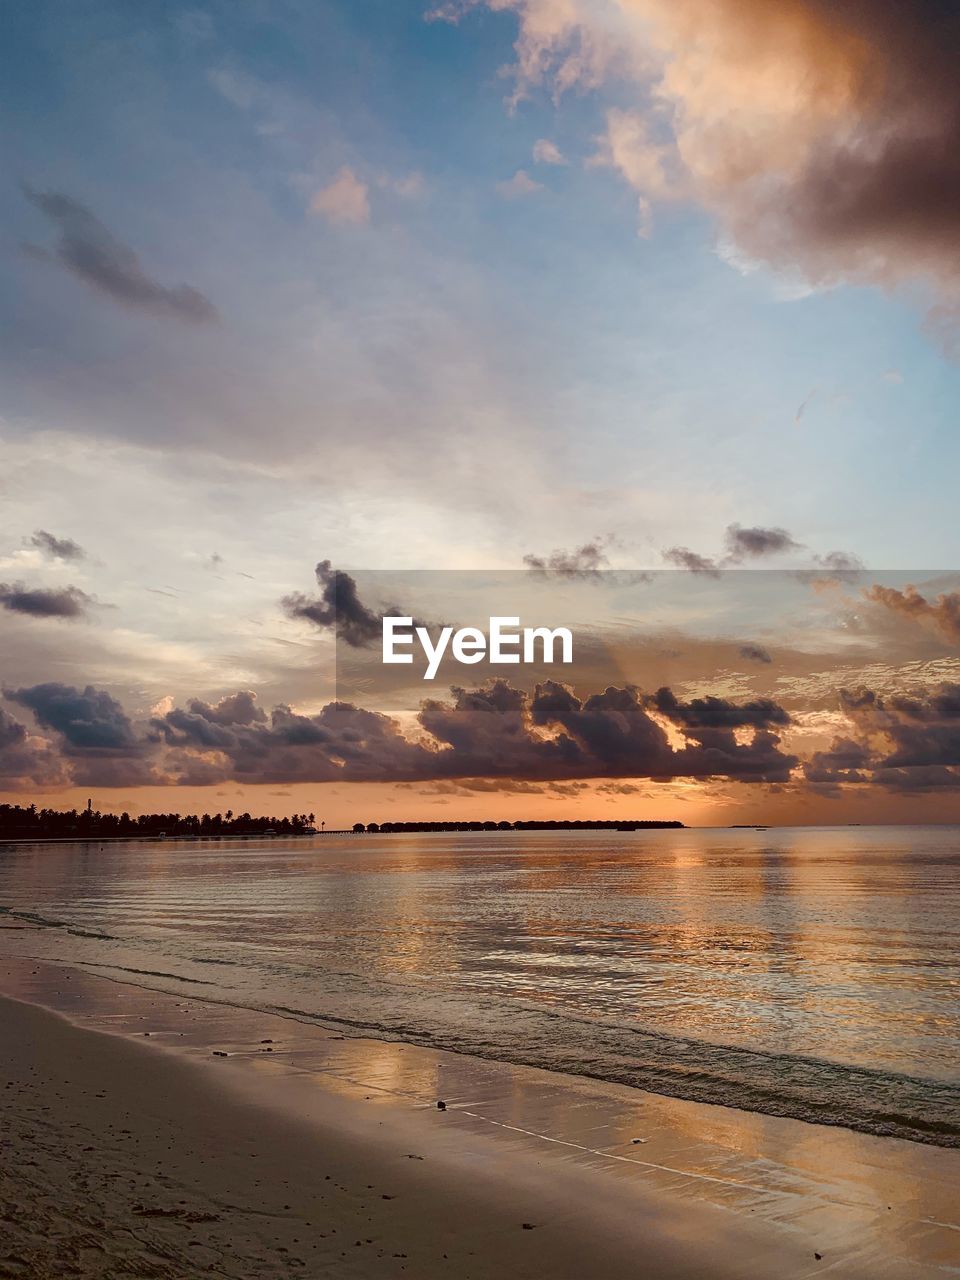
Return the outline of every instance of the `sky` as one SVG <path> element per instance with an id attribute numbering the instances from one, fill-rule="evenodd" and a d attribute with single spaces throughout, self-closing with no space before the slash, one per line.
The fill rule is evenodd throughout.
<path id="1" fill-rule="evenodd" d="M 959 817 L 960 717 L 953 709 L 958 641 L 955 411 L 960 387 L 960 115 L 954 6 L 936 2 L 789 0 L 413 0 L 58 3 L 11 3 L 5 15 L 0 267 L 0 800 L 122 809 L 315 811 L 334 825 L 357 818 L 660 815 L 694 821 L 888 821 Z M 364 737 L 365 763 L 351 772 L 334 715 L 337 623 L 324 612 L 350 582 L 376 622 L 387 603 L 378 574 L 423 572 L 588 582 L 593 572 L 654 572 L 685 604 L 651 639 L 641 603 L 623 620 L 630 655 L 613 675 L 634 700 L 640 737 L 613 764 L 526 690 L 511 688 L 522 735 L 541 745 L 571 734 L 582 757 L 575 768 L 506 768 L 494 742 L 464 765 L 414 768 Z M 650 761 L 651 723 L 682 751 L 705 726 L 652 702 L 662 678 L 684 706 L 715 691 L 733 707 L 768 697 L 789 717 L 736 727 L 736 734 L 774 734 L 793 763 L 748 781 L 727 765 L 670 779 Z M 411 697 L 371 708 L 408 744 L 442 753 Z M 737 613 L 745 572 L 763 574 L 763 624 Z M 578 700 L 603 696 L 607 672 L 585 665 L 572 680 Z M 653 643 L 690 657 L 670 672 L 647 660 Z M 836 673 L 798 696 L 800 675 Z M 903 725 L 927 737 L 905 754 Z M 430 691 L 456 711 L 459 693 Z M 743 658 L 752 643 L 773 659 Z"/>

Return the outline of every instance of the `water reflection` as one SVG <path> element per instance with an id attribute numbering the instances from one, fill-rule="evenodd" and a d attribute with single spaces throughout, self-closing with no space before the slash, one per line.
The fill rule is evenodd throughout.
<path id="1" fill-rule="evenodd" d="M 69 960 L 144 983 L 264 1008 L 283 1008 L 395 1036 L 689 1093 L 721 1101 L 797 1113 L 828 1091 L 835 1122 L 875 1124 L 880 1096 L 896 1125 L 932 1122 L 935 1104 L 960 1131 L 957 1063 L 960 1059 L 960 859 L 956 828 L 842 828 L 834 830 L 467 833 L 292 841 L 24 846 L 0 849 L 0 947 L 11 953 Z M 924 1079 L 943 1086 L 938 1094 L 921 1107 Z M 884 1074 L 882 1082 L 855 1075 L 863 1068 Z"/>

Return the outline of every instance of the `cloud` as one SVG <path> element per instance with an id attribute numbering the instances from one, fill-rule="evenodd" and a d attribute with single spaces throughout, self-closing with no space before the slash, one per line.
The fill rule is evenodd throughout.
<path id="1" fill-rule="evenodd" d="M 502 197 L 506 199 L 522 198 L 533 194 L 544 189 L 543 185 L 530 177 L 526 170 L 518 169 L 509 180 L 502 181 L 497 183 L 497 190 Z"/>
<path id="2" fill-rule="evenodd" d="M 669 688 L 662 687 L 650 698 L 650 705 L 677 724 L 690 729 L 734 728 L 753 727 L 759 729 L 788 726 L 791 722 L 789 714 L 778 704 L 769 699 L 759 699 L 743 704 L 736 704 L 724 699 L 712 696 L 697 698 L 685 703 L 680 701 Z"/>
<path id="3" fill-rule="evenodd" d="M 435 740 L 447 745 L 434 762 L 441 776 L 506 774 L 529 779 L 554 780 L 593 777 L 670 779 L 676 777 L 720 777 L 773 780 L 787 778 L 797 761 L 778 752 L 778 740 L 767 726 L 781 722 L 786 715 L 773 703 L 754 703 L 740 709 L 719 699 L 711 699 L 700 719 L 692 709 L 682 728 L 687 744 L 674 751 L 662 726 L 649 713 L 654 704 L 634 688 L 611 687 L 587 697 L 578 697 L 566 686 L 550 680 L 537 687 L 532 697 L 499 681 L 481 690 L 454 690 L 454 703 L 426 702 L 421 709 L 419 721 Z M 733 729 L 754 728 L 749 741 L 738 742 Z M 683 706 L 674 700 L 670 709 L 680 715 Z"/>
<path id="4" fill-rule="evenodd" d="M 753 642 L 749 642 L 741 646 L 739 650 L 740 656 L 749 661 L 765 664 L 770 664 L 773 660 L 769 652 L 762 646 Z"/>
<path id="5" fill-rule="evenodd" d="M 69 748 L 79 751 L 130 751 L 138 745 L 131 724 L 119 702 L 106 692 L 89 685 L 83 690 L 55 682 L 5 692 L 8 699 L 30 709 L 41 727 L 60 733 Z"/>
<path id="6" fill-rule="evenodd" d="M 703 556 L 685 547 L 675 546 L 662 551 L 662 557 L 664 561 L 695 574 L 716 577 L 720 577 L 720 569 L 714 560 Z"/>
<path id="7" fill-rule="evenodd" d="M 841 783 L 865 783 L 868 779 L 867 770 L 870 764 L 870 752 L 865 745 L 846 737 L 837 737 L 828 751 L 817 751 L 803 767 L 804 776 L 807 781 L 820 787 L 834 788 Z"/>
<path id="8" fill-rule="evenodd" d="M 934 629 L 951 642 L 960 642 L 960 592 L 942 593 L 933 601 L 928 601 L 913 585 L 909 585 L 902 591 L 895 588 L 876 585 L 863 592 L 865 599 L 881 605 L 895 614 L 907 618 Z"/>
<path id="9" fill-rule="evenodd" d="M 190 745 L 209 748 L 226 748 L 232 743 L 235 730 L 266 723 L 267 716 L 257 704 L 256 694 L 251 691 L 239 691 L 213 704 L 194 698 L 189 701 L 185 710 L 172 705 L 158 705 L 153 709 L 152 736 L 155 742 L 158 734 L 167 742 L 176 745 Z"/>
<path id="10" fill-rule="evenodd" d="M 606 115 L 606 132 L 597 139 L 598 149 L 588 162 L 591 167 L 606 167 L 614 169 L 638 192 L 639 234 L 645 237 L 651 235 L 653 219 L 652 208 L 654 201 L 680 198 L 684 186 L 676 171 L 677 167 L 672 147 L 653 138 L 650 121 L 640 112 L 613 108 Z"/>
<path id="11" fill-rule="evenodd" d="M 819 393 L 819 388 L 813 388 L 807 395 L 797 408 L 794 417 L 794 424 L 799 426 L 804 416 L 807 409 L 811 403 Z"/>
<path id="12" fill-rule="evenodd" d="M 662 551 L 663 561 L 696 574 L 719 577 L 723 569 L 801 549 L 803 545 L 782 527 L 743 526 L 733 522 L 726 528 L 724 536 L 725 554 L 720 558 L 707 557 L 684 546 L 675 546 Z M 813 558 L 820 571 L 794 570 L 795 576 L 814 585 L 854 580 L 864 567 L 859 558 L 849 553 L 834 551 L 822 556 L 815 554 Z"/>
<path id="13" fill-rule="evenodd" d="M 16 720 L 0 706 L 0 788 L 14 790 L 32 786 L 46 787 L 64 784 L 69 779 L 66 771 L 56 755 L 45 742 L 30 735 L 25 726 Z"/>
<path id="14" fill-rule="evenodd" d="M 565 686 L 549 680 L 529 693 L 497 680 L 477 689 L 453 688 L 450 699 L 423 701 L 412 736 L 392 717 L 342 702 L 329 703 L 314 715 L 304 715 L 281 703 L 267 715 L 251 692 L 242 691 L 212 703 L 192 698 L 185 707 L 161 705 L 143 727 L 134 725 L 117 700 L 104 690 L 51 683 L 6 692 L 7 699 L 31 710 L 40 727 L 55 735 L 59 765 L 76 784 L 129 785 L 133 783 L 205 785 L 230 779 L 244 783 L 345 782 L 458 782 L 465 779 L 509 779 L 512 786 L 529 783 L 563 784 L 589 778 L 669 780 L 678 777 L 760 781 L 785 781 L 798 761 L 780 751 L 775 729 L 790 718 L 775 704 L 761 699 L 741 705 L 714 698 L 682 703 L 664 688 L 650 698 L 633 688 L 611 687 L 582 699 Z M 0 747 L 22 749 L 27 733 L 7 717 L 0 721 Z M 674 749 L 658 716 L 673 721 L 682 744 Z"/>
<path id="15" fill-rule="evenodd" d="M 535 163 L 557 166 L 567 165 L 567 160 L 560 149 L 553 141 L 542 138 L 535 142 L 532 151 L 532 157 Z"/>
<path id="16" fill-rule="evenodd" d="M 349 166 L 343 166 L 330 183 L 315 194 L 310 203 L 311 212 L 321 215 L 333 224 L 358 226 L 367 224 L 370 218 L 369 187 Z"/>
<path id="17" fill-rule="evenodd" d="M 949 346 L 955 343 L 960 293 L 960 250 L 955 213 L 960 200 L 960 78 L 956 76 L 957 8 L 940 0 L 918 0 L 910 5 L 874 0 L 839 6 L 827 0 L 614 0 L 452 0 L 435 15 L 452 18 L 479 6 L 516 12 L 519 25 L 513 101 L 546 85 L 555 95 L 615 82 L 621 105 L 608 121 L 604 147 L 611 162 L 644 200 L 689 198 L 708 210 L 743 253 L 779 272 L 796 272 L 817 288 L 845 281 L 888 287 L 923 278 L 937 300 L 928 321 Z M 662 132 L 651 140 L 652 120 Z"/>
<path id="18" fill-rule="evenodd" d="M 852 553 L 836 550 L 823 555 L 815 554 L 813 558 L 816 569 L 803 569 L 792 571 L 799 580 L 808 584 L 815 590 L 824 590 L 834 588 L 842 584 L 856 582 L 866 570 L 866 566 L 860 557 Z"/>
<path id="19" fill-rule="evenodd" d="M 333 570 L 329 560 L 323 560 L 316 565 L 315 574 L 320 591 L 319 597 L 310 597 L 298 592 L 285 596 L 281 603 L 289 618 L 308 620 L 323 630 L 335 630 L 338 637 L 354 648 L 360 648 L 381 639 L 383 615 L 372 611 L 360 602 L 356 581 L 346 572 Z"/>
<path id="20" fill-rule="evenodd" d="M 422 171 L 415 170 L 398 177 L 388 173 L 382 173 L 376 178 L 377 185 L 381 188 L 392 192 L 404 199 L 413 200 L 423 195 L 426 188 L 426 181 Z"/>
<path id="21" fill-rule="evenodd" d="M 607 540 L 597 538 L 571 551 L 554 550 L 549 556 L 543 557 L 532 554 L 524 554 L 523 561 L 528 569 L 540 576 L 555 576 L 565 578 L 596 578 L 609 563 L 604 547 Z"/>
<path id="22" fill-rule="evenodd" d="M 150 744 L 138 735 L 120 703 L 105 691 L 88 686 L 82 690 L 55 681 L 26 688 L 4 691 L 7 699 L 29 709 L 40 727 L 55 734 L 61 764 L 74 785 L 128 786 L 133 785 L 154 785 L 164 781 L 149 762 Z"/>
<path id="23" fill-rule="evenodd" d="M 219 319 L 217 309 L 205 295 L 191 285 L 164 286 L 145 272 L 136 253 L 116 238 L 104 224 L 84 205 L 63 193 L 37 191 L 25 186 L 26 197 L 53 222 L 61 236 L 53 252 L 34 246 L 25 246 L 32 256 L 56 261 L 72 274 L 104 295 L 127 307 L 192 323 L 206 323 Z"/>
<path id="24" fill-rule="evenodd" d="M 828 570 L 841 580 L 853 580 L 865 570 L 865 564 L 858 556 L 852 553 L 840 551 L 834 551 L 821 555 L 817 555 L 813 558 L 822 569 Z"/>
<path id="25" fill-rule="evenodd" d="M 749 559 L 755 559 L 782 553 L 786 551 L 796 549 L 800 546 L 785 529 L 777 527 L 771 528 L 754 527 L 746 529 L 738 524 L 732 524 L 726 529 L 725 538 L 728 562 L 737 563 Z"/>
<path id="26" fill-rule="evenodd" d="M 93 597 L 73 586 L 58 588 L 29 588 L 22 583 L 0 583 L 0 605 L 9 611 L 36 618 L 78 619 L 86 617 L 88 608 L 95 603 Z"/>
<path id="27" fill-rule="evenodd" d="M 869 689 L 841 690 L 839 708 L 848 723 L 848 731 L 838 735 L 828 750 L 817 752 L 803 767 L 806 782 L 835 793 L 843 784 L 872 784 L 895 792 L 917 792 L 960 788 L 960 683 L 944 682 L 934 689 L 884 697 Z"/>
<path id="28" fill-rule="evenodd" d="M 79 561 L 86 558 L 86 553 L 82 547 L 71 539 L 61 539 L 42 529 L 37 529 L 30 539 L 31 545 L 50 558 L 68 561 Z"/>

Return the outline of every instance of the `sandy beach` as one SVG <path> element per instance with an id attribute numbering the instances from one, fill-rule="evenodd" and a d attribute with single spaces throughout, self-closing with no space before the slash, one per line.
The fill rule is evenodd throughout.
<path id="1" fill-rule="evenodd" d="M 958 1153 L 644 1095 L 640 1092 L 401 1045 L 349 1039 L 318 1028 L 182 1000 L 66 969 L 5 962 L 0 1005 L 0 1080 L 4 1098 L 0 1198 L 0 1276 L 270 1276 L 301 1272 L 307 1276 L 620 1277 L 637 1274 L 671 1280 L 837 1276 L 892 1279 L 950 1275 L 960 1270 L 960 1235 L 950 1209 L 960 1186 Z"/>

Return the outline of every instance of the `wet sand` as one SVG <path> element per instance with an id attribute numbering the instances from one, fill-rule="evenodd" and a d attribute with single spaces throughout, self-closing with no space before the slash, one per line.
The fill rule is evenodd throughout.
<path id="1" fill-rule="evenodd" d="M 399 1044 L 350 1038 L 314 1025 L 156 993 L 74 969 L 6 962 L 0 969 L 0 1091 L 4 1101 L 0 1157 L 0 1277 L 45 1277 L 327 1276 L 516 1277 L 784 1278 L 824 1276 L 896 1280 L 960 1274 L 960 1153 L 657 1097 L 634 1090 Z"/>

